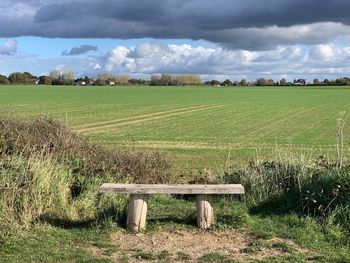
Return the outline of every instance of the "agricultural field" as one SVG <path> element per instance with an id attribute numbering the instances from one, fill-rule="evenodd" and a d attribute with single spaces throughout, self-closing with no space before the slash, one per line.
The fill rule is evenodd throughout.
<path id="1" fill-rule="evenodd" d="M 247 163 L 258 156 L 263 159 L 273 158 L 277 148 L 302 153 L 314 157 L 323 154 L 331 158 L 335 158 L 335 150 L 337 127 L 336 122 L 339 112 L 350 112 L 350 89 L 341 87 L 278 88 L 274 87 L 233 88 L 191 87 L 69 87 L 41 86 L 1 86 L 0 91 L 0 111 L 13 112 L 22 116 L 31 116 L 41 114 L 60 120 L 82 136 L 98 141 L 111 147 L 155 150 L 168 153 L 179 169 L 186 170 L 210 168 L 216 169 L 226 166 L 228 161 L 238 164 L 242 162 Z M 349 121 L 345 127 L 345 156 L 350 156 L 350 140 Z"/>

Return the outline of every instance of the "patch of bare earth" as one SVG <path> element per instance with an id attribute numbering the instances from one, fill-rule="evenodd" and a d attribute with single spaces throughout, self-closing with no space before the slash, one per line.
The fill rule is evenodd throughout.
<path id="1" fill-rule="evenodd" d="M 249 262 L 253 260 L 261 260 L 269 257 L 278 256 L 288 256 L 290 252 L 282 249 L 274 244 L 279 243 L 283 243 L 287 245 L 297 252 L 302 253 L 310 253 L 310 252 L 297 246 L 294 242 L 276 238 L 269 240 L 259 240 L 256 237 L 241 230 L 232 229 L 228 230 L 202 231 L 178 229 L 168 230 L 160 230 L 157 232 L 136 234 L 116 233 L 112 235 L 112 242 L 118 249 L 112 256 L 115 262 L 122 262 L 121 258 L 128 258 L 128 262 L 148 262 L 153 259 L 142 258 L 141 253 L 151 255 L 155 261 L 159 261 L 157 257 L 166 251 L 168 257 L 161 262 L 196 262 L 203 256 L 209 253 L 221 253 L 236 261 L 243 262 Z M 93 254 L 98 255 L 99 253 L 95 250 Z M 253 247 L 258 243 L 258 247 Z"/>

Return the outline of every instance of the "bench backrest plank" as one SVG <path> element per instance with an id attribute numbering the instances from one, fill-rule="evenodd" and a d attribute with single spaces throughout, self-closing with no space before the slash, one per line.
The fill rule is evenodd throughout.
<path id="1" fill-rule="evenodd" d="M 100 188 L 100 192 L 104 193 L 111 192 L 119 193 L 138 194 L 244 194 L 244 187 L 240 184 L 231 184 L 209 185 L 201 185 L 179 184 L 120 184 L 104 183 Z"/>

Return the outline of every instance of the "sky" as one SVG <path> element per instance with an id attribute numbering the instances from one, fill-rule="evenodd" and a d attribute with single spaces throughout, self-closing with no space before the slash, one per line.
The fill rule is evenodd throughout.
<path id="1" fill-rule="evenodd" d="M 204 80 L 216 79 L 223 80 L 227 78 L 234 80 L 246 79 L 253 80 L 260 77 L 278 79 L 305 78 L 309 80 L 350 76 L 350 4 L 350 0 L 98 0 L 0 0 L 0 74 L 6 75 L 16 71 L 28 71 L 36 75 L 48 74 L 52 70 L 73 70 L 77 76 L 94 76 L 105 73 L 148 79 L 153 74 L 169 73 L 174 74 L 200 74 Z"/>

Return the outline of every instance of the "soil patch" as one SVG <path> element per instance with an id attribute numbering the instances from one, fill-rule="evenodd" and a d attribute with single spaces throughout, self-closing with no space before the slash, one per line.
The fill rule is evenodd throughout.
<path id="1" fill-rule="evenodd" d="M 263 240 L 256 237 L 241 230 L 232 229 L 228 230 L 202 231 L 198 230 L 178 229 L 170 230 L 166 229 L 150 233 L 133 234 L 117 233 L 112 235 L 112 242 L 119 250 L 111 256 L 117 262 L 121 262 L 120 259 L 127 258 L 129 262 L 147 262 L 151 261 L 160 262 L 197 262 L 206 255 L 211 254 L 217 255 L 241 262 L 249 262 L 253 260 L 259 260 L 275 256 L 287 256 L 294 252 L 303 253 L 310 253 L 310 252 L 297 246 L 295 243 L 289 240 L 277 239 Z M 94 254 L 99 254 L 96 250 Z"/>

